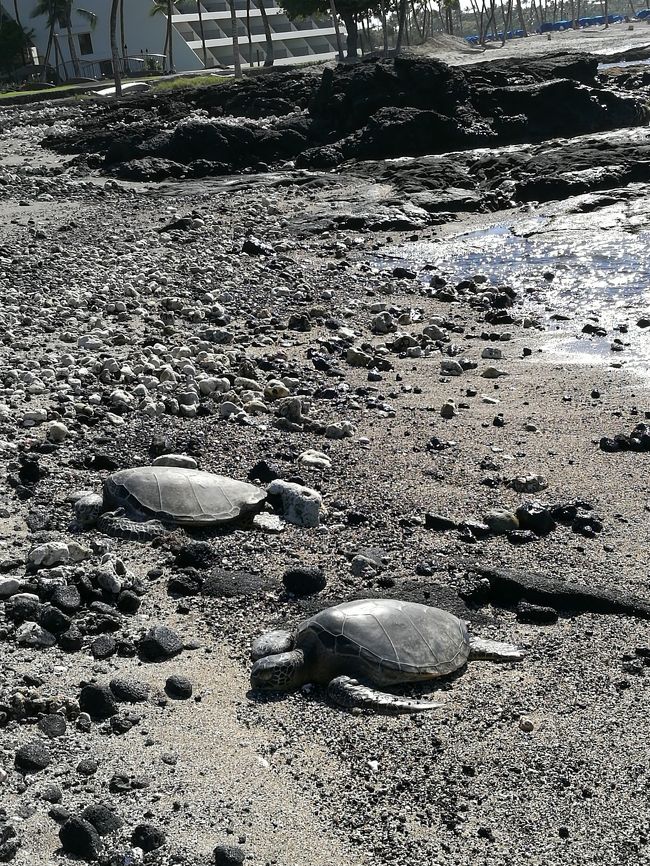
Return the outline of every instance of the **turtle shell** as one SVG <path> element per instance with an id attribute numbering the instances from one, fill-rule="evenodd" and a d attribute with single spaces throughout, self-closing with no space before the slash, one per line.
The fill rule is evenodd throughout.
<path id="1" fill-rule="evenodd" d="M 266 492 L 253 485 L 223 476 L 197 470 L 166 466 L 146 466 L 119 471 L 107 477 L 104 483 L 104 505 L 109 508 L 124 507 L 131 518 L 156 519 L 165 522 L 191 526 L 219 524 L 235 520 L 243 514 L 260 507 L 266 497 Z"/>
<path id="2" fill-rule="evenodd" d="M 448 612 L 421 604 L 396 600 L 371 599 L 349 602 L 325 609 L 302 624 L 296 635 L 296 646 L 302 649 L 314 681 L 324 682 L 341 675 L 356 677 L 380 686 L 403 682 L 429 679 L 451 673 L 466 664 L 470 649 L 468 631 L 464 622 Z"/>

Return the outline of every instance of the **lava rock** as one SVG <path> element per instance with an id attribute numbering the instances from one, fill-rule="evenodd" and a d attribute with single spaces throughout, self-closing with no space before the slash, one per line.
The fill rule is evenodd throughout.
<path id="1" fill-rule="evenodd" d="M 15 755 L 15 766 L 18 771 L 24 774 L 36 773 L 41 771 L 48 767 L 51 762 L 51 756 L 49 751 L 40 741 L 34 741 L 19 748 Z"/>
<path id="2" fill-rule="evenodd" d="M 79 705 L 82 712 L 85 712 L 93 718 L 98 719 L 106 719 L 117 713 L 117 705 L 112 692 L 108 685 L 100 685 L 91 683 L 84 686 L 81 691 L 79 699 Z"/>
<path id="3" fill-rule="evenodd" d="M 112 808 L 100 803 L 87 806 L 81 813 L 80 817 L 92 825 L 100 836 L 104 836 L 117 831 L 123 826 L 123 820 L 118 816 Z"/>
<path id="4" fill-rule="evenodd" d="M 165 691 L 168 696 L 173 699 L 184 700 L 191 697 L 193 689 L 191 681 L 188 678 L 181 675 L 172 675 L 166 680 Z"/>
<path id="5" fill-rule="evenodd" d="M 131 837 L 132 844 L 136 847 L 140 848 L 146 853 L 161 847 L 166 843 L 166 835 L 163 830 L 150 824 L 139 824 L 134 830 Z"/>
<path id="6" fill-rule="evenodd" d="M 139 642 L 138 647 L 140 655 L 144 660 L 154 662 L 169 659 L 179 654 L 183 648 L 183 642 L 176 632 L 166 626 L 156 625 L 150 629 L 146 635 Z"/>
<path id="7" fill-rule="evenodd" d="M 526 623 L 537 624 L 552 624 L 558 622 L 559 614 L 553 607 L 537 605 L 524 601 L 520 601 L 516 610 L 518 621 Z"/>
<path id="8" fill-rule="evenodd" d="M 63 824 L 59 832 L 59 836 L 63 850 L 67 853 L 89 860 L 97 860 L 102 848 L 102 844 L 99 834 L 94 826 L 88 821 L 78 816 L 73 816 Z"/>
<path id="9" fill-rule="evenodd" d="M 150 692 L 150 688 L 149 684 L 138 680 L 121 677 L 116 677 L 110 681 L 110 689 L 117 701 L 132 703 L 139 703 L 147 700 Z"/>
<path id="10" fill-rule="evenodd" d="M 52 713 L 46 715 L 39 719 L 38 728 L 50 738 L 55 738 L 64 735 L 66 731 L 66 719 L 61 715 L 57 713 Z"/>
<path id="11" fill-rule="evenodd" d="M 225 844 L 220 844 L 215 847 L 214 852 L 214 862 L 215 866 L 240 866 L 244 863 L 245 857 L 245 853 L 243 849 L 239 847 Z"/>
<path id="12" fill-rule="evenodd" d="M 325 574 L 322 568 L 318 566 L 298 566 L 286 570 L 282 579 L 284 585 L 287 591 L 297 596 L 305 596 L 315 594 L 323 590 L 326 585 L 326 579 Z"/>

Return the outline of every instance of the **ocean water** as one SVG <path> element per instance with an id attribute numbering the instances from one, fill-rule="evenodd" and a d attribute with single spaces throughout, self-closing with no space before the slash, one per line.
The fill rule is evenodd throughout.
<path id="1" fill-rule="evenodd" d="M 650 314 L 650 223 L 644 228 L 645 221 L 630 221 L 628 212 L 624 225 L 619 213 L 613 210 L 605 217 L 582 214 L 577 218 L 534 216 L 512 225 L 500 224 L 438 240 L 388 247 L 381 251 L 377 261 L 381 268 L 392 268 L 400 264 L 420 270 L 426 266 L 434 270 L 422 270 L 419 277 L 427 283 L 432 273 L 444 276 L 450 284 L 477 274 L 485 274 L 492 284 L 513 286 L 519 294 L 517 311 L 537 317 L 553 337 L 547 347 L 576 361 L 630 364 L 650 377 L 650 329 L 642 330 L 635 324 L 642 314 Z M 597 323 L 608 331 L 606 338 L 581 334 L 586 323 Z M 631 345 L 618 352 L 610 349 L 615 338 Z M 555 319 L 556 315 L 569 317 L 567 321 Z"/>

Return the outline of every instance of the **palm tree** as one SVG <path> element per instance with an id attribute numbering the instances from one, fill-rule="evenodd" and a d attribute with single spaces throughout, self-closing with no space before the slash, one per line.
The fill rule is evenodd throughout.
<path id="1" fill-rule="evenodd" d="M 150 12 L 151 17 L 163 13 L 166 17 L 166 32 L 163 53 L 167 59 L 168 67 L 168 71 L 175 72 L 173 60 L 172 27 L 173 0 L 153 0 Z"/>
<path id="2" fill-rule="evenodd" d="M 14 0 L 14 18 L 17 24 L 22 28 L 22 24 L 20 18 L 18 6 L 18 0 Z"/>
<path id="3" fill-rule="evenodd" d="M 241 79 L 242 75 L 240 53 L 239 55 L 238 24 L 235 7 L 235 0 L 228 0 L 230 11 L 232 33 L 233 55 L 233 61 L 236 79 Z"/>
<path id="4" fill-rule="evenodd" d="M 110 14 L 110 40 L 112 61 L 113 73 L 115 84 L 116 99 L 122 95 L 120 64 L 120 60 L 117 41 L 117 20 L 120 0 L 112 0 Z"/>
<path id="5" fill-rule="evenodd" d="M 272 38 L 272 34 L 267 14 L 264 3 L 264 0 L 257 0 L 261 16 L 265 34 L 266 46 L 266 54 L 264 64 L 265 67 L 272 67 L 274 63 L 274 47 Z"/>
<path id="6" fill-rule="evenodd" d="M 338 57 L 339 62 L 344 62 L 344 55 L 343 46 L 340 29 L 338 18 L 338 14 L 335 3 L 335 0 L 330 0 L 330 11 L 335 32 L 337 45 Z"/>
<path id="7" fill-rule="evenodd" d="M 48 27 L 49 29 L 47 46 L 41 76 L 41 81 L 47 80 L 47 70 L 54 40 L 54 32 L 59 13 L 62 11 L 62 0 L 37 0 L 37 4 L 30 14 L 30 18 L 34 18 L 42 16 L 46 16 Z"/>
<path id="8" fill-rule="evenodd" d="M 197 0 L 197 11 L 202 44 L 203 60 L 204 64 L 204 68 L 207 68 L 207 53 L 205 36 L 202 13 L 201 4 L 201 0 Z"/>
<path id="9" fill-rule="evenodd" d="M 249 66 L 252 67 L 253 65 L 253 49 L 251 29 L 250 20 L 251 4 L 251 0 L 246 0 L 246 26 L 249 48 Z"/>
<path id="10" fill-rule="evenodd" d="M 173 7 L 173 0 L 167 0 L 167 38 L 168 54 L 169 72 L 174 74 L 175 70 L 173 55 L 173 27 L 172 23 Z"/>
<path id="11" fill-rule="evenodd" d="M 79 78 L 81 74 L 79 59 L 77 52 L 76 43 L 72 33 L 72 22 L 71 20 L 74 0 L 64 0 L 63 10 L 63 15 L 59 16 L 59 24 L 66 29 L 66 32 L 70 58 L 72 62 L 75 77 Z M 75 10 L 77 15 L 83 18 L 88 22 L 91 29 L 94 30 L 97 23 L 97 14 L 84 9 L 79 8 Z"/>

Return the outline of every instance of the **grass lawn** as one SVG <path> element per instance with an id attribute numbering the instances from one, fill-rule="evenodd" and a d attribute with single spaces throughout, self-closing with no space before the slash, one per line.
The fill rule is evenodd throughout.
<path id="1" fill-rule="evenodd" d="M 164 92 L 172 90 L 192 88 L 204 86 L 209 86 L 221 84 L 234 79 L 227 77 L 209 74 L 204 75 L 180 77 L 178 78 L 160 81 L 149 81 L 152 85 L 154 92 Z"/>

